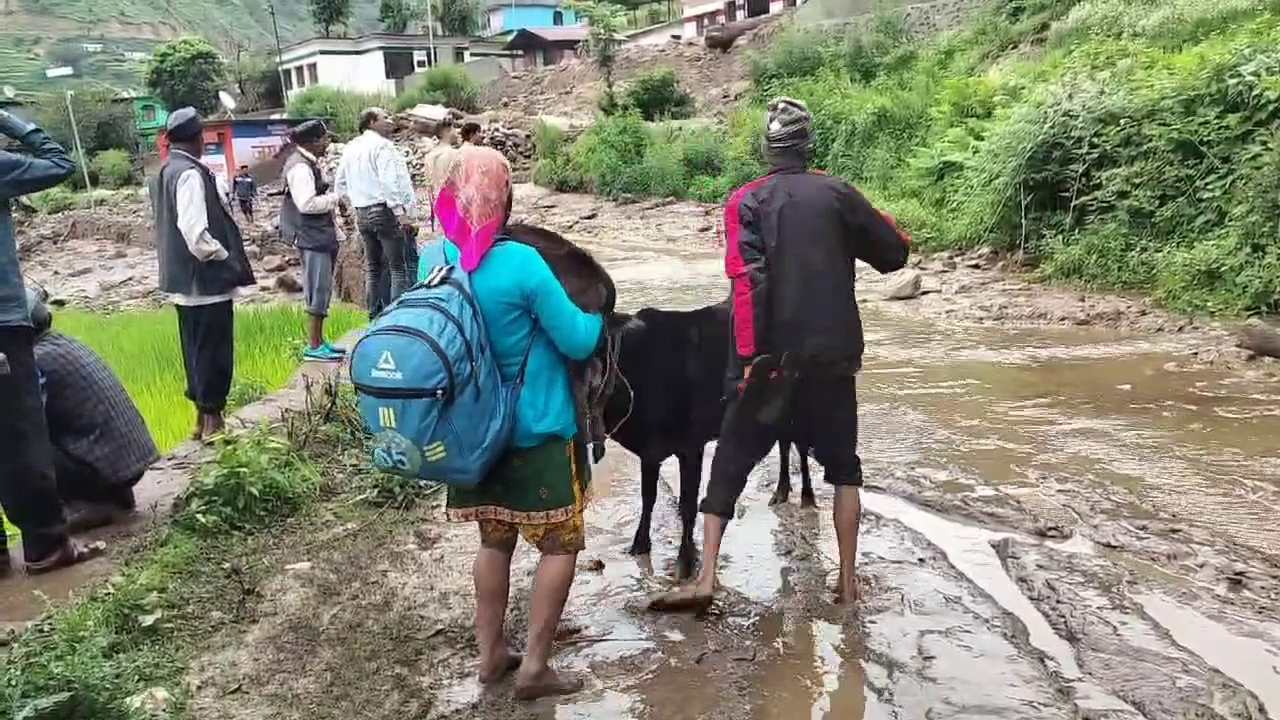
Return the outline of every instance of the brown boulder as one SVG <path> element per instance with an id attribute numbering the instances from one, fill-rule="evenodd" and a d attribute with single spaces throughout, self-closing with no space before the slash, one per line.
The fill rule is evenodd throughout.
<path id="1" fill-rule="evenodd" d="M 1248 321 L 1240 331 L 1236 346 L 1250 351 L 1258 355 L 1280 358 L 1280 330 L 1275 327 L 1255 318 Z"/>

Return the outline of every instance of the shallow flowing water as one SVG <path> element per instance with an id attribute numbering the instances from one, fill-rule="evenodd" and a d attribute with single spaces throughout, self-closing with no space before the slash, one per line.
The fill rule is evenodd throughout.
<path id="1" fill-rule="evenodd" d="M 1280 473 L 1274 438 L 1280 435 L 1277 389 L 1207 372 L 1174 372 L 1176 336 L 1161 340 L 1082 330 L 1005 330 L 944 327 L 866 306 L 868 357 L 860 382 L 862 450 L 872 490 L 865 493 L 860 565 L 870 584 L 860 611 L 849 615 L 830 604 L 828 588 L 837 553 L 829 518 L 830 492 L 818 481 L 819 510 L 767 506 L 779 468 L 776 453 L 757 470 L 726 540 L 720 609 L 707 619 L 652 615 L 643 609 L 644 596 L 669 584 L 678 526 L 673 498 L 660 498 L 654 529 L 654 558 L 626 556 L 638 515 L 638 462 L 616 446 L 599 469 L 589 554 L 604 561 L 603 572 L 581 576 L 567 614 L 582 632 L 561 654 L 562 664 L 595 679 L 579 697 L 537 704 L 528 717 L 579 718 L 1074 718 L 1280 717 L 1280 626 L 1228 610 L 1228 606 L 1175 600 L 1179 582 L 1198 582 L 1127 552 L 1122 541 L 1096 545 L 1087 532 L 1054 539 L 972 519 L 984 505 L 1000 508 L 1008 501 L 1035 511 L 1035 522 L 1070 529 L 1159 517 L 1269 555 L 1276 552 Z M 635 245 L 592 246 L 614 275 L 625 305 L 686 309 L 718 301 L 726 292 L 718 253 Z M 1021 546 L 1051 555 L 1063 581 L 1080 584 L 1079 601 L 1066 609 L 1092 622 L 1063 619 L 1063 600 L 1035 590 L 1035 579 L 1013 570 Z M 443 692 L 446 707 L 485 706 L 479 686 L 468 680 Z M 1109 664 L 1128 655 L 1138 667 L 1128 674 L 1108 672 Z M 667 488 L 678 486 L 674 460 L 663 469 Z M 927 497 L 934 511 L 898 496 Z M 1118 580 L 1091 572 L 1096 567 L 1117 571 Z"/>

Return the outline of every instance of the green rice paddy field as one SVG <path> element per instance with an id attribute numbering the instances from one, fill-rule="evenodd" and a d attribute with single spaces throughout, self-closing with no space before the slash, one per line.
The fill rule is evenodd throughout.
<path id="1" fill-rule="evenodd" d="M 184 396 L 185 380 L 180 351 L 175 310 L 169 308 L 138 310 L 102 315 L 64 309 L 55 310 L 54 329 L 79 339 L 97 352 L 119 377 L 140 410 L 161 452 L 168 452 L 189 437 L 194 423 L 194 410 Z M 236 314 L 236 368 L 230 401 L 233 406 L 242 406 L 284 386 L 299 368 L 305 335 L 305 316 L 301 306 L 281 304 L 241 308 Z M 334 341 L 364 323 L 364 313 L 352 307 L 334 306 L 326 326 L 327 335 Z"/>

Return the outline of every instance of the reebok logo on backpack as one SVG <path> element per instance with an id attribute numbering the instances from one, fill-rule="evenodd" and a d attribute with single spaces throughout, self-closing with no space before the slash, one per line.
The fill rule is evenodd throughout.
<path id="1" fill-rule="evenodd" d="M 351 352 L 350 377 L 357 392 L 358 406 L 367 429 L 373 435 L 372 462 L 377 469 L 405 477 L 466 487 L 476 486 L 507 448 L 514 426 L 514 411 L 528 356 L 527 349 L 516 382 L 504 384 L 497 368 L 482 317 L 474 300 L 469 275 L 447 260 L 443 241 L 423 248 L 424 257 L 433 254 L 435 265 L 429 274 L 375 318 Z"/>

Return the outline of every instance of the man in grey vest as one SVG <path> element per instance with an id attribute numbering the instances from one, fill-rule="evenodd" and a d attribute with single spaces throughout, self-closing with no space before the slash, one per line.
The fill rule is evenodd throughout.
<path id="1" fill-rule="evenodd" d="M 325 340 L 323 329 L 332 298 L 334 271 L 339 245 L 344 238 L 338 219 L 339 196 L 331 190 L 330 185 L 322 176 L 317 158 L 324 155 L 331 139 L 324 122 L 312 120 L 298 126 L 290 133 L 289 140 L 293 146 L 284 163 L 284 175 L 287 188 L 280 210 L 280 228 L 284 239 L 299 250 L 303 272 L 304 301 L 309 318 L 308 345 L 304 352 L 304 360 L 335 362 L 344 359 L 345 349 L 331 345 Z"/>
<path id="2" fill-rule="evenodd" d="M 246 255 L 243 239 L 212 171 L 200 161 L 204 146 L 202 119 L 194 109 L 186 106 L 169 115 L 166 130 L 169 147 L 168 158 L 157 175 L 151 194 L 153 206 L 161 289 L 176 306 L 187 385 L 186 395 L 196 407 L 197 417 L 193 438 L 206 441 L 224 430 L 223 415 L 232 380 L 234 361 L 233 331 L 234 327 L 233 299 L 242 288 L 256 283 Z"/>

